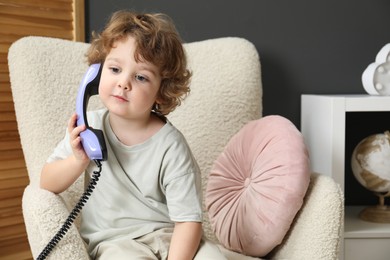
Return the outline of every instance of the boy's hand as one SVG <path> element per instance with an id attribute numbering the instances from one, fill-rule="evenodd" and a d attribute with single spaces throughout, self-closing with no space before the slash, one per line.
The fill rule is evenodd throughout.
<path id="1" fill-rule="evenodd" d="M 50 163 L 46 163 L 41 172 L 40 187 L 55 193 L 58 194 L 64 191 L 77 180 L 87 167 L 90 161 L 81 144 L 81 139 L 79 135 L 82 131 L 86 129 L 86 125 L 76 127 L 77 114 L 73 114 L 70 119 L 68 123 L 68 130 L 70 138 L 70 145 L 71 145 L 73 154 L 62 160 L 57 160 Z"/>
<path id="2" fill-rule="evenodd" d="M 70 137 L 70 144 L 72 148 L 73 153 L 76 159 L 80 161 L 89 161 L 89 159 L 82 146 L 81 140 L 80 133 L 86 129 L 86 125 L 76 126 L 77 116 L 75 112 L 71 117 L 68 123 L 68 130 Z"/>

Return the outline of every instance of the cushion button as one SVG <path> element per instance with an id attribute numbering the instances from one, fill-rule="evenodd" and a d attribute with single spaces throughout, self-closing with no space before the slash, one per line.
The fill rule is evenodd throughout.
<path id="1" fill-rule="evenodd" d="M 244 184 L 245 188 L 246 188 L 250 185 L 251 181 L 251 179 L 250 178 L 246 178 Z"/>

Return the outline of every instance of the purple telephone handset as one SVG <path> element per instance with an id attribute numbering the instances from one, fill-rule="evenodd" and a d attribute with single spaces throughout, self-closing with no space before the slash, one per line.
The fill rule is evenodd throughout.
<path id="1" fill-rule="evenodd" d="M 103 161 L 107 159 L 107 152 L 103 131 L 89 127 L 87 119 L 87 108 L 88 102 L 90 97 L 98 94 L 98 90 L 99 86 L 102 68 L 101 64 L 92 64 L 87 71 L 84 76 L 80 84 L 79 90 L 76 101 L 76 112 L 78 117 L 77 122 L 77 126 L 82 125 L 86 125 L 86 130 L 80 133 L 81 141 L 84 149 L 86 153 L 91 160 L 101 160 Z"/>

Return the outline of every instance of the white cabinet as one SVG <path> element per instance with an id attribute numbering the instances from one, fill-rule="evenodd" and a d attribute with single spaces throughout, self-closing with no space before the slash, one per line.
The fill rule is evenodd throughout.
<path id="1" fill-rule="evenodd" d="M 390 224 L 381 224 L 366 222 L 359 219 L 358 214 L 365 204 L 359 206 L 352 200 L 354 196 L 359 196 L 360 191 L 355 194 L 349 194 L 350 190 L 348 185 L 352 185 L 350 177 L 346 178 L 346 172 L 350 171 L 349 167 L 351 148 L 345 145 L 351 140 L 350 135 L 356 139 L 356 135 L 360 138 L 368 133 L 362 132 L 360 137 L 358 132 L 366 126 L 373 128 L 378 124 L 378 132 L 383 131 L 383 127 L 390 131 L 390 97 L 363 95 L 302 95 L 301 104 L 301 130 L 309 150 L 311 160 L 312 170 L 332 177 L 341 185 L 346 197 L 344 235 L 340 258 L 347 260 L 357 260 L 361 259 L 382 260 L 390 259 Z M 347 120 L 353 116 L 358 122 L 353 124 L 354 128 L 352 132 Z M 363 119 L 359 122 L 359 116 Z"/>

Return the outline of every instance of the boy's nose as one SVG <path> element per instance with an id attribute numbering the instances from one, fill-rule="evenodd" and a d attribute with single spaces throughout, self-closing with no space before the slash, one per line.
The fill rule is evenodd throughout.
<path id="1" fill-rule="evenodd" d="M 131 84 L 130 79 L 129 81 L 126 77 L 126 79 L 121 80 L 118 85 L 119 87 L 124 89 L 125 90 L 131 90 Z"/>

